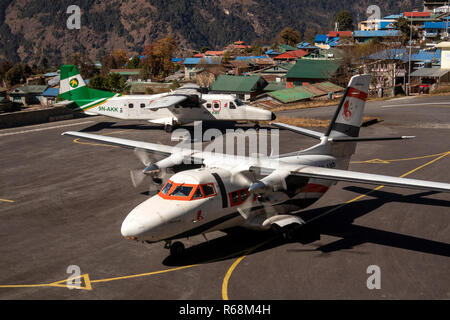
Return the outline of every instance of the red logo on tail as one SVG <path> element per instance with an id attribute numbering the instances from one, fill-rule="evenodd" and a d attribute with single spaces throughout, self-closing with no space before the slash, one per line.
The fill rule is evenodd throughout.
<path id="1" fill-rule="evenodd" d="M 347 99 L 344 104 L 343 113 L 344 118 L 348 121 L 350 121 L 351 120 L 352 112 L 350 111 L 349 102 Z"/>

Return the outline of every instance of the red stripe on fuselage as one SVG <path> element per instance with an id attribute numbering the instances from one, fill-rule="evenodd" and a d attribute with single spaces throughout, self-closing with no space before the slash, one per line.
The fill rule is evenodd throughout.
<path id="1" fill-rule="evenodd" d="M 308 184 L 299 192 L 306 193 L 325 193 L 329 188 L 325 186 L 317 184 Z"/>
<path id="2" fill-rule="evenodd" d="M 362 91 L 352 87 L 350 87 L 348 92 L 347 97 L 350 97 L 359 99 L 363 101 L 366 101 L 368 94 Z"/>

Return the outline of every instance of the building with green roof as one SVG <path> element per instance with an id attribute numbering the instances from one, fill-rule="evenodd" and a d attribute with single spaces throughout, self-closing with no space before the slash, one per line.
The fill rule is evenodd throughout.
<path id="1" fill-rule="evenodd" d="M 263 89 L 267 86 L 268 82 L 261 77 L 256 75 L 248 76 L 239 76 L 223 75 L 219 75 L 215 82 L 211 85 L 210 90 L 211 93 L 232 94 L 236 95 L 239 98 L 246 101 L 254 99 L 258 94 L 262 93 Z"/>
<path id="2" fill-rule="evenodd" d="M 41 100 L 41 94 L 49 87 L 46 85 L 24 85 L 14 89 L 9 92 L 10 97 L 13 102 L 20 103 L 24 105 L 40 104 Z"/>
<path id="3" fill-rule="evenodd" d="M 330 82 L 320 82 L 322 83 L 309 84 L 301 86 L 297 86 L 292 88 L 284 89 L 268 92 L 260 96 L 261 100 L 257 101 L 263 101 L 269 99 L 275 100 L 284 104 L 298 102 L 303 100 L 314 99 L 320 99 L 330 97 L 334 94 L 345 91 L 345 89 Z"/>
<path id="4" fill-rule="evenodd" d="M 328 80 L 334 75 L 339 68 L 340 64 L 340 61 L 335 59 L 299 59 L 296 64 L 292 67 L 286 75 L 287 87 L 290 88 L 296 86 L 300 86 L 304 84 L 310 84 L 314 83 L 321 82 Z"/>

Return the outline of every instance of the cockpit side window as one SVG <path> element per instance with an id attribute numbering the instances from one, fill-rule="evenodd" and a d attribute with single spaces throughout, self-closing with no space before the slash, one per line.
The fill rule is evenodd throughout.
<path id="1" fill-rule="evenodd" d="M 236 109 L 236 105 L 232 102 L 230 102 L 230 107 L 228 108 L 232 109 Z"/>
<path id="2" fill-rule="evenodd" d="M 200 187 L 197 187 L 195 192 L 194 193 L 192 197 L 192 199 L 199 199 L 203 197 Z"/>
<path id="3" fill-rule="evenodd" d="M 211 183 L 209 183 L 201 186 L 205 197 L 208 197 L 216 194 L 216 192 L 213 184 Z"/>
<path id="4" fill-rule="evenodd" d="M 239 99 L 235 99 L 234 102 L 237 106 L 241 106 L 245 104 Z"/>
<path id="5" fill-rule="evenodd" d="M 167 195 L 167 194 L 171 188 L 172 187 L 172 183 L 171 182 L 167 182 L 166 184 L 161 191 L 162 194 Z"/>

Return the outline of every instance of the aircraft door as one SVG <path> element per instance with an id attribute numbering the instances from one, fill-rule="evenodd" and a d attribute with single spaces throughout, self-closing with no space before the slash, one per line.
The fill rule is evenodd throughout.
<path id="1" fill-rule="evenodd" d="M 135 101 L 128 101 L 126 105 L 126 108 L 128 112 L 128 115 L 127 115 L 129 119 L 135 119 L 139 117 L 139 103 Z"/>

